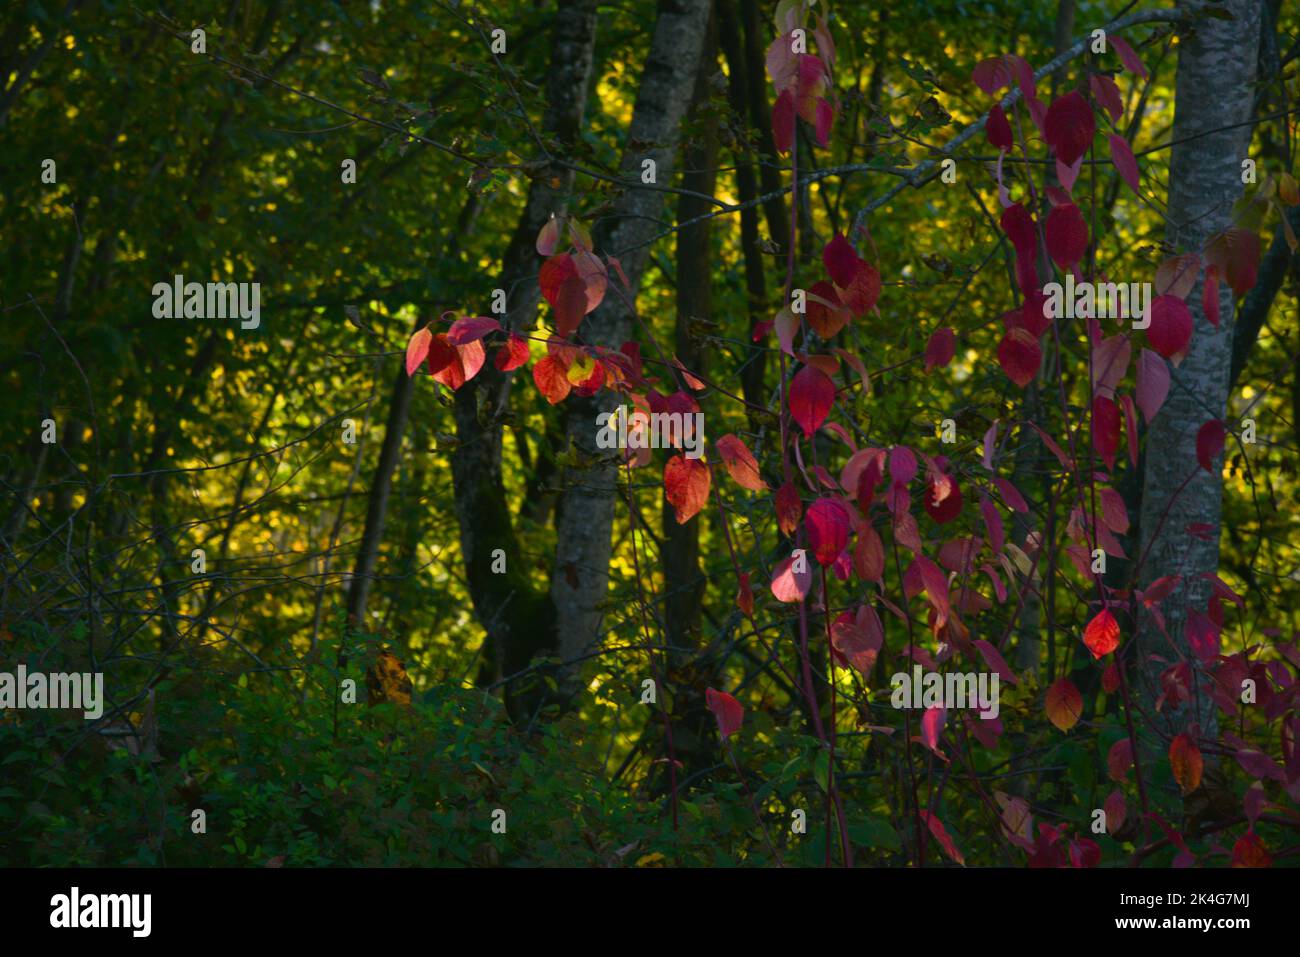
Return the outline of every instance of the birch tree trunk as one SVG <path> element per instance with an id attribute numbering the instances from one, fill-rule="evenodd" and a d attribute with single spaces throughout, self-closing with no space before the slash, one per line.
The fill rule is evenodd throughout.
<path id="1" fill-rule="evenodd" d="M 1180 653 L 1193 659 L 1183 630 L 1190 610 L 1204 610 L 1211 590 L 1202 574 L 1217 571 L 1222 500 L 1221 455 L 1210 473 L 1198 467 L 1195 446 L 1198 429 L 1207 421 L 1225 416 L 1232 354 L 1233 296 L 1226 283 L 1220 284 L 1220 326 L 1211 326 L 1202 309 L 1202 276 L 1185 299 L 1195 321 L 1188 355 L 1174 373 L 1168 398 L 1148 429 L 1140 520 L 1143 587 L 1163 576 L 1182 575 L 1182 583 L 1162 605 L 1167 631 Z M 1170 163 L 1166 240 L 1179 251 L 1199 251 L 1210 237 L 1230 225 L 1233 203 L 1243 194 L 1242 161 L 1247 158 L 1252 128 L 1243 125 L 1251 116 L 1261 14 L 1260 0 L 1228 0 L 1216 6 L 1232 14 L 1230 19 L 1200 16 L 1179 43 L 1172 153 Z M 1142 672 L 1142 705 L 1154 717 L 1159 674 L 1177 659 L 1173 646 L 1148 615 L 1139 622 L 1138 658 Z M 1167 733 L 1179 733 L 1195 720 L 1205 733 L 1213 733 L 1213 712 L 1201 679 L 1188 707 L 1175 712 L 1165 708 L 1157 719 Z M 1187 532 L 1191 523 L 1203 523 L 1216 530 L 1205 542 Z M 1200 1 L 1181 4 L 1190 14 L 1205 6 Z"/>
<path id="2" fill-rule="evenodd" d="M 589 398 L 571 396 L 565 404 L 567 443 L 592 467 L 566 467 L 558 509 L 556 554 L 550 590 L 555 609 L 561 659 L 568 662 L 584 653 L 599 637 L 609 577 L 611 536 L 617 492 L 617 468 L 604 462 L 595 444 L 597 414 L 614 409 L 616 396 L 604 390 Z M 654 161 L 657 186 L 670 184 L 682 119 L 690 103 L 712 0 L 661 0 L 655 30 L 642 76 L 621 167 L 621 179 L 639 182 L 647 159 Z M 583 342 L 617 348 L 632 335 L 632 316 L 623 298 L 634 296 L 647 262 L 650 240 L 659 230 L 665 194 L 662 190 L 630 187 L 616 200 L 614 214 L 599 227 L 594 238 L 596 252 L 618 256 L 633 292 L 620 294 L 612 288 L 599 307 L 586 317 L 579 331 Z M 611 276 L 611 287 L 620 281 Z"/>

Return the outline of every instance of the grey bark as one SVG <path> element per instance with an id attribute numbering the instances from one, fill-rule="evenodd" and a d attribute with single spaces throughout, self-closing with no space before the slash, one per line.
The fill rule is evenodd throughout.
<path id="1" fill-rule="evenodd" d="M 597 414 L 614 409 L 617 397 L 603 390 L 590 398 L 572 397 L 567 401 L 566 441 L 593 467 L 566 467 L 557 523 L 557 543 L 550 592 L 556 610 L 560 657 L 567 662 L 584 653 L 600 636 L 608 581 L 617 474 L 613 465 L 600 461 L 601 452 L 595 445 Z M 661 0 L 655 29 L 642 77 L 621 168 L 623 179 L 639 179 L 644 158 L 655 160 L 658 184 L 668 184 L 672 175 L 681 121 L 689 105 L 705 35 L 711 0 Z M 594 238 L 597 251 L 619 256 L 634 296 L 647 262 L 650 238 L 659 230 L 665 200 L 663 191 L 633 188 L 628 189 L 616 200 L 614 215 L 604 222 Z M 616 348 L 630 337 L 632 316 L 621 296 L 612 288 L 599 307 L 587 316 L 579 330 L 583 342 Z"/>
<path id="2" fill-rule="evenodd" d="M 670 647 L 694 648 L 698 643 L 705 582 L 700 569 L 700 514 L 681 525 L 665 494 L 661 503 L 663 536 L 662 549 L 665 588 L 664 631 Z M 675 347 L 677 358 L 693 373 L 707 376 L 705 351 L 693 331 L 695 321 L 713 319 L 712 280 L 712 220 L 706 219 L 677 231 L 676 268 L 677 290 L 676 302 Z M 698 139 L 683 148 L 683 189 L 712 196 L 716 183 L 718 140 L 711 127 L 704 129 Z M 716 68 L 716 28 L 713 23 L 697 72 L 692 112 L 696 115 L 709 98 L 709 79 Z M 680 195 L 677 204 L 677 221 L 686 222 L 708 213 L 710 204 L 700 196 Z"/>
<path id="3" fill-rule="evenodd" d="M 1195 446 L 1198 429 L 1208 420 L 1225 416 L 1233 339 L 1233 297 L 1225 282 L 1220 289 L 1220 326 L 1211 326 L 1201 308 L 1203 275 L 1186 299 L 1195 323 L 1188 354 L 1174 375 L 1168 398 L 1148 430 L 1140 521 L 1143 562 L 1140 581 L 1144 586 L 1163 576 L 1180 575 L 1183 583 L 1162 605 L 1167 629 L 1179 652 L 1193 659 L 1183 630 L 1189 611 L 1205 609 L 1211 587 L 1200 574 L 1217 570 L 1219 554 L 1218 532 L 1206 542 L 1187 533 L 1189 523 L 1204 523 L 1219 529 L 1222 503 L 1221 455 L 1211 473 L 1198 468 Z M 1251 128 L 1243 125 L 1251 115 L 1261 14 L 1260 0 L 1228 0 L 1219 6 L 1231 13 L 1231 20 L 1200 16 L 1179 45 L 1166 240 L 1178 250 L 1199 251 L 1212 236 L 1231 224 L 1233 202 L 1242 195 L 1241 161 L 1247 156 Z M 1175 650 L 1148 615 L 1139 621 L 1137 656 L 1142 670 L 1143 705 L 1153 716 L 1160 672 L 1177 658 Z M 1202 692 L 1184 709 L 1165 709 L 1157 719 L 1165 733 L 1179 733 L 1193 720 L 1207 733 L 1213 733 L 1213 707 Z M 1200 1 L 1181 5 L 1190 13 L 1202 8 Z M 1156 654 L 1166 662 L 1150 660 Z"/>

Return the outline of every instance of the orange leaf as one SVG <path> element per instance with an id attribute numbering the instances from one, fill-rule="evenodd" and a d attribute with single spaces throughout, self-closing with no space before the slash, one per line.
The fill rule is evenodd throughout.
<path id="1" fill-rule="evenodd" d="M 1089 622 L 1084 631 L 1083 639 L 1085 644 L 1096 660 L 1112 652 L 1118 647 L 1120 630 L 1117 622 L 1109 610 L 1104 609 Z"/>
<path id="2" fill-rule="evenodd" d="M 1169 755 L 1174 777 L 1185 794 L 1195 790 L 1199 787 L 1203 769 L 1203 758 L 1197 746 L 1190 736 L 1185 733 L 1176 736 L 1170 744 Z"/>
<path id="3" fill-rule="evenodd" d="M 533 365 L 533 379 L 539 390 L 546 398 L 549 403 L 553 405 L 563 400 L 569 393 L 571 386 L 566 376 L 564 368 L 556 358 L 549 355 Z"/>
<path id="4" fill-rule="evenodd" d="M 667 463 L 664 472 L 664 482 L 667 499 L 676 511 L 677 522 L 682 525 L 697 514 L 707 502 L 711 484 L 711 474 L 708 466 L 698 459 L 691 459 L 682 454 L 674 455 Z"/>
<path id="5" fill-rule="evenodd" d="M 484 364 L 486 354 L 481 341 L 477 340 L 462 345 L 452 346 L 456 354 L 455 358 L 439 371 L 433 374 L 434 379 L 454 391 L 458 389 L 467 381 L 474 378 Z M 440 334 L 439 339 L 446 338 Z"/>
<path id="6" fill-rule="evenodd" d="M 742 440 L 733 434 L 726 434 L 717 440 L 716 448 L 732 479 L 745 488 L 756 491 L 765 491 L 768 487 L 760 475 L 756 459 Z"/>
<path id="7" fill-rule="evenodd" d="M 406 369 L 408 377 L 423 363 L 428 354 L 433 335 L 427 326 L 414 333 L 408 343 L 406 354 Z"/>
<path id="8" fill-rule="evenodd" d="M 1049 687 L 1046 694 L 1045 704 L 1049 720 L 1060 730 L 1064 732 L 1069 731 L 1078 721 L 1082 712 L 1082 697 L 1075 685 L 1067 678 L 1062 678 Z"/>

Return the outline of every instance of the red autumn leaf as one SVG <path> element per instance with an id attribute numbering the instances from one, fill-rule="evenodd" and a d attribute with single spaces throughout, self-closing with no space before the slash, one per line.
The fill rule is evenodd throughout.
<path id="1" fill-rule="evenodd" d="M 849 527 L 849 515 L 844 506 L 837 500 L 829 498 L 820 498 L 809 506 L 804 517 L 804 524 L 810 546 L 818 563 L 824 566 L 832 565 L 847 547 Z"/>
<path id="2" fill-rule="evenodd" d="M 460 346 L 480 339 L 501 328 L 499 323 L 496 319 L 489 317 L 461 317 L 453 323 L 447 333 L 448 340 L 452 345 Z"/>
<path id="3" fill-rule="evenodd" d="M 995 104 L 990 110 L 986 119 L 985 130 L 989 143 L 994 147 L 1000 150 L 1011 150 L 1014 144 L 1012 130 L 1003 110 L 999 104 Z"/>
<path id="4" fill-rule="evenodd" d="M 818 106 L 827 90 L 828 77 L 825 65 L 820 56 L 804 53 L 799 55 L 795 74 L 796 108 L 797 114 L 808 123 L 815 125 L 818 121 Z"/>
<path id="5" fill-rule="evenodd" d="M 476 340 L 460 346 L 450 346 L 456 351 L 456 356 L 437 372 L 433 374 L 434 379 L 454 391 L 458 389 L 466 382 L 474 378 L 480 370 L 486 359 L 486 354 L 481 342 Z M 431 348 L 430 361 L 434 358 Z"/>
<path id="6" fill-rule="evenodd" d="M 1118 86 L 1112 78 L 1104 74 L 1095 73 L 1090 76 L 1090 86 L 1094 99 L 1110 114 L 1112 121 L 1117 122 L 1124 113 L 1124 106 L 1123 99 Z"/>
<path id="7" fill-rule="evenodd" d="M 561 337 L 568 337 L 578 328 L 586 312 L 588 301 L 587 286 L 576 273 L 563 280 L 558 290 L 556 300 L 553 304 L 555 313 L 556 331 Z"/>
<path id="8" fill-rule="evenodd" d="M 1143 78 L 1147 77 L 1147 71 L 1141 60 L 1129 44 L 1120 36 L 1111 34 L 1107 36 L 1107 41 L 1118 55 L 1125 69 L 1130 73 Z"/>
<path id="9" fill-rule="evenodd" d="M 1200 661 L 1208 665 L 1216 658 L 1220 651 L 1220 628 L 1215 621 L 1196 609 L 1192 609 L 1188 614 L 1184 632 L 1190 647 Z"/>
<path id="10" fill-rule="evenodd" d="M 1116 390 L 1126 374 L 1130 360 L 1131 346 L 1127 335 L 1121 333 L 1106 338 L 1093 344 L 1091 370 L 1093 391 L 1113 398 Z"/>
<path id="11" fill-rule="evenodd" d="M 1072 189 L 1081 170 L 1084 157 L 1080 156 L 1071 164 L 1066 164 L 1056 159 L 1056 170 L 1057 176 L 1067 197 Z"/>
<path id="12" fill-rule="evenodd" d="M 856 575 L 863 581 L 881 582 L 883 578 L 885 559 L 882 542 L 875 530 L 869 526 L 859 532 L 853 555 L 853 567 Z"/>
<path id="13" fill-rule="evenodd" d="M 1234 602 L 1241 610 L 1245 611 L 1245 599 L 1234 590 L 1216 574 L 1212 572 L 1204 572 L 1199 576 L 1210 581 L 1213 594 L 1218 599 Z"/>
<path id="14" fill-rule="evenodd" d="M 998 347 L 998 360 L 1003 370 L 1014 383 L 1022 388 L 1034 379 L 1037 374 L 1041 360 L 1041 350 L 1037 339 L 1028 330 L 1017 327 L 1009 330 L 1005 333 Z"/>
<path id="15" fill-rule="evenodd" d="M 925 710 L 920 721 L 922 743 L 937 754 L 943 755 L 938 746 L 940 737 L 946 718 L 946 709 L 942 707 L 930 707 Z"/>
<path id="16" fill-rule="evenodd" d="M 1125 394 L 1121 396 L 1120 402 L 1124 413 L 1125 431 L 1130 462 L 1135 468 L 1138 463 L 1138 457 L 1137 416 L 1133 399 L 1130 395 Z"/>
<path id="17" fill-rule="evenodd" d="M 1099 495 L 1102 508 L 1102 521 L 1109 530 L 1118 534 L 1126 533 L 1130 524 L 1127 508 L 1122 496 L 1115 488 L 1101 488 Z"/>
<path id="18" fill-rule="evenodd" d="M 802 502 L 797 488 L 792 482 L 788 481 L 778 489 L 775 499 L 778 526 L 781 532 L 787 536 L 792 536 L 802 517 Z"/>
<path id="19" fill-rule="evenodd" d="M 1116 454 L 1120 443 L 1121 419 L 1119 407 L 1112 399 L 1099 395 L 1094 397 L 1092 404 L 1092 431 L 1093 445 L 1109 468 L 1113 468 Z"/>
<path id="20" fill-rule="evenodd" d="M 770 588 L 775 598 L 784 603 L 796 603 L 802 601 L 811 587 L 812 573 L 804 550 L 797 550 L 775 567 L 770 584 Z"/>
<path id="21" fill-rule="evenodd" d="M 1170 373 L 1164 359 L 1154 352 L 1143 348 L 1139 357 L 1136 381 L 1136 401 L 1149 425 L 1167 398 L 1170 382 Z"/>
<path id="22" fill-rule="evenodd" d="M 774 145 L 778 152 L 785 153 L 789 152 L 793 143 L 795 131 L 795 102 L 793 92 L 788 89 L 779 95 L 773 107 L 771 119 Z"/>
<path id="23" fill-rule="evenodd" d="M 625 289 L 631 293 L 631 286 L 618 258 L 611 256 L 607 256 L 608 263 L 613 266 L 617 275 L 621 281 Z"/>
<path id="24" fill-rule="evenodd" d="M 1214 461 L 1224 448 L 1226 432 L 1221 421 L 1217 420 L 1211 420 L 1204 423 L 1198 431 L 1196 439 L 1196 452 L 1197 460 L 1201 468 L 1212 473 Z"/>
<path id="25" fill-rule="evenodd" d="M 737 606 L 746 616 L 752 617 L 754 610 L 754 601 L 749 574 L 742 572 L 739 577 L 736 600 Z"/>
<path id="26" fill-rule="evenodd" d="M 928 374 L 934 368 L 947 366 L 955 354 L 955 333 L 953 329 L 945 326 L 935 331 L 929 338 L 925 353 L 925 370 Z"/>
<path id="27" fill-rule="evenodd" d="M 1118 647 L 1120 631 L 1118 623 L 1108 608 L 1103 610 L 1090 621 L 1084 630 L 1083 641 L 1096 660 L 1112 652 Z"/>
<path id="28" fill-rule="evenodd" d="M 1136 159 L 1127 141 L 1121 135 L 1108 133 L 1108 139 L 1112 161 L 1121 177 L 1134 193 L 1141 196 L 1139 171 Z"/>
<path id="29" fill-rule="evenodd" d="M 945 852 L 951 859 L 960 865 L 965 866 L 964 858 L 953 842 L 939 818 L 924 810 L 917 810 L 918 815 L 927 823 L 927 827 Z"/>
<path id="30" fill-rule="evenodd" d="M 1009 65 L 1024 99 L 1032 105 L 1037 102 L 1037 91 L 1032 66 L 1021 56 L 1014 54 L 1007 54 L 1005 58 Z"/>
<path id="31" fill-rule="evenodd" d="M 826 419 L 835 400 L 835 388 L 831 379 L 813 365 L 806 365 L 792 378 L 789 389 L 789 405 L 792 416 L 802 429 L 806 437 L 811 437 Z"/>
<path id="32" fill-rule="evenodd" d="M 530 356 L 528 343 L 524 338 L 516 333 L 511 333 L 507 343 L 500 347 L 496 354 L 494 362 L 499 371 L 507 372 L 519 367 L 526 363 Z"/>
<path id="33" fill-rule="evenodd" d="M 1003 211 L 1000 221 L 1001 227 L 1010 240 L 1018 255 L 1023 255 L 1026 251 L 1031 259 L 1036 243 L 1034 219 L 1021 203 L 1016 203 Z"/>
<path id="34" fill-rule="evenodd" d="M 1213 239 L 1205 248 L 1205 259 L 1218 268 L 1218 272 L 1227 282 L 1239 298 L 1255 285 L 1260 257 L 1260 238 L 1254 231 L 1237 227 L 1229 227 Z"/>
<path id="35" fill-rule="evenodd" d="M 743 487 L 755 491 L 763 491 L 769 488 L 760 475 L 757 461 L 743 441 L 733 434 L 727 434 L 717 440 L 716 447 L 718 453 L 733 480 Z"/>
<path id="36" fill-rule="evenodd" d="M 1207 268 L 1205 280 L 1202 287 L 1202 307 L 1207 319 L 1214 327 L 1218 327 L 1220 319 L 1219 286 L 1218 277 L 1218 266 L 1211 265 Z"/>
<path id="37" fill-rule="evenodd" d="M 1259 751 L 1248 749 L 1238 749 L 1234 756 L 1243 770 L 1253 777 L 1260 779 L 1270 779 L 1284 783 L 1288 780 L 1285 770 L 1273 759 Z"/>
<path id="38" fill-rule="evenodd" d="M 667 500 L 674 507 L 678 524 L 684 524 L 700 511 L 707 502 L 711 485 L 711 473 L 709 467 L 700 460 L 688 458 L 682 454 L 677 454 L 667 461 L 664 472 L 664 483 Z"/>
<path id="39" fill-rule="evenodd" d="M 765 60 L 766 70 L 777 91 L 782 91 L 793 86 L 796 80 L 797 58 L 792 37 L 786 31 L 781 31 L 781 35 L 772 41 L 766 53 Z"/>
<path id="40" fill-rule="evenodd" d="M 1184 300 L 1191 291 L 1200 272 L 1202 264 L 1200 256 L 1194 252 L 1181 255 L 1171 256 L 1162 261 L 1157 270 L 1154 285 L 1156 296 L 1168 294 Z"/>
<path id="41" fill-rule="evenodd" d="M 936 631 L 944 626 L 948 620 L 951 609 L 949 597 L 947 577 L 939 566 L 923 555 L 919 554 L 912 561 L 904 575 L 905 593 L 911 596 L 923 590 L 937 615 L 933 626 Z"/>
<path id="42" fill-rule="evenodd" d="M 1176 736 L 1170 744 L 1169 755 L 1174 778 L 1180 786 L 1184 794 L 1196 790 L 1200 784 L 1203 768 L 1203 758 L 1196 744 L 1188 734 L 1184 733 Z"/>
<path id="43" fill-rule="evenodd" d="M 1179 575 L 1164 576 L 1151 583 L 1143 593 L 1144 604 L 1149 608 L 1161 602 L 1171 594 L 1180 583 L 1183 578 Z"/>
<path id="44" fill-rule="evenodd" d="M 807 298 L 805 316 L 812 329 L 824 340 L 831 340 L 850 320 L 851 314 L 841 301 L 838 293 L 833 285 L 825 280 L 820 280 L 807 290 Z M 779 329 L 778 334 L 786 351 L 792 355 L 792 349 L 786 348 L 793 336 L 793 327 L 787 336 Z M 798 319 L 792 315 L 789 323 L 797 329 Z"/>
<path id="45" fill-rule="evenodd" d="M 1011 69 L 1006 56 L 994 56 L 980 61 L 975 67 L 972 73 L 972 81 L 985 93 L 990 95 L 1010 85 L 1013 79 Z"/>
<path id="46" fill-rule="evenodd" d="M 718 691 L 710 687 L 706 689 L 706 704 L 716 719 L 721 737 L 724 742 L 730 735 L 739 731 L 743 722 L 744 710 L 742 705 L 732 696 L 725 692 Z"/>
<path id="47" fill-rule="evenodd" d="M 1118 789 L 1111 791 L 1103 805 L 1106 816 L 1106 832 L 1112 835 L 1122 828 L 1127 815 L 1126 803 L 1122 791 Z"/>
<path id="48" fill-rule="evenodd" d="M 534 364 L 532 371 L 535 384 L 550 404 L 554 405 L 563 400 L 569 393 L 572 387 L 567 377 L 565 369 L 555 356 L 548 356 Z"/>
<path id="49" fill-rule="evenodd" d="M 1089 236 L 1088 229 L 1081 212 L 1073 202 L 1055 207 L 1049 212 L 1044 225 L 1045 241 L 1050 257 L 1063 269 L 1068 269 L 1081 261 L 1086 250 Z"/>
<path id="50" fill-rule="evenodd" d="M 424 362 L 429 352 L 433 336 L 431 330 L 426 326 L 413 334 L 407 346 L 405 364 L 408 377 Z"/>
<path id="51" fill-rule="evenodd" d="M 987 640 L 980 639 L 974 642 L 975 647 L 980 653 L 990 670 L 996 673 L 1000 679 L 1012 685 L 1018 684 L 1018 680 L 997 648 Z"/>
<path id="52" fill-rule="evenodd" d="M 835 115 L 835 110 L 831 103 L 823 98 L 817 98 L 816 103 L 816 116 L 814 126 L 814 134 L 817 145 L 823 148 L 827 146 Z"/>
<path id="53" fill-rule="evenodd" d="M 896 445 L 890 451 L 887 459 L 890 478 L 896 484 L 907 484 L 915 477 L 917 469 L 916 459 L 914 454 L 908 446 Z"/>
<path id="54" fill-rule="evenodd" d="M 1069 855 L 1072 866 L 1077 869 L 1095 867 L 1100 863 L 1101 855 L 1101 848 L 1096 842 L 1088 838 L 1077 838 L 1069 841 Z"/>
<path id="55" fill-rule="evenodd" d="M 794 357 L 794 337 L 801 324 L 801 317 L 786 306 L 780 310 L 772 324 L 776 331 L 779 343 L 783 352 Z"/>
<path id="56" fill-rule="evenodd" d="M 1115 742 L 1108 751 L 1107 764 L 1109 777 L 1116 782 L 1123 782 L 1127 774 L 1128 769 L 1133 765 L 1133 751 L 1131 739 L 1124 738 Z"/>
<path id="57" fill-rule="evenodd" d="M 1186 351 L 1192 334 L 1193 320 L 1190 312 L 1183 300 L 1174 295 L 1167 294 L 1156 297 L 1150 306 L 1150 324 L 1146 331 L 1147 338 L 1153 350 L 1165 358 L 1180 358 Z"/>
<path id="58" fill-rule="evenodd" d="M 850 286 L 856 274 L 860 258 L 849 242 L 842 234 L 837 233 L 824 246 L 822 254 L 823 263 L 833 282 L 842 288 Z"/>
<path id="59" fill-rule="evenodd" d="M 539 289 L 548 303 L 554 308 L 557 303 L 561 286 L 568 279 L 578 276 L 578 271 L 572 257 L 566 252 L 547 259 L 542 266 L 538 276 Z"/>
<path id="60" fill-rule="evenodd" d="M 1061 678 L 1049 687 L 1046 694 L 1045 703 L 1047 715 L 1052 724 L 1064 732 L 1069 731 L 1078 721 L 1082 713 L 1082 697 L 1076 686 L 1067 678 Z"/>
<path id="61" fill-rule="evenodd" d="M 553 214 L 541 229 L 536 240 L 535 247 L 539 255 L 550 258 L 554 253 L 560 236 L 559 222 Z"/>
<path id="62" fill-rule="evenodd" d="M 1071 91 L 1052 102 L 1048 108 L 1044 124 L 1045 138 L 1054 151 L 1058 160 L 1067 165 L 1071 165 L 1087 152 L 1095 133 L 1095 120 L 1092 109 L 1085 98 L 1077 91 Z"/>
<path id="63" fill-rule="evenodd" d="M 831 626 L 831 645 L 842 661 L 859 672 L 865 679 L 869 677 L 883 643 L 883 628 L 875 611 L 869 606 L 863 606 L 856 618 L 846 613 L 842 614 Z"/>
<path id="64" fill-rule="evenodd" d="M 980 511 L 986 527 L 990 546 L 995 554 L 1003 552 L 1005 544 L 1005 533 L 1001 516 L 993 502 L 981 491 L 980 496 Z"/>
<path id="65" fill-rule="evenodd" d="M 882 286 L 880 273 L 875 267 L 864 261 L 859 260 L 851 282 L 846 286 L 840 286 L 840 298 L 855 315 L 861 316 L 871 311 L 878 301 Z"/>
<path id="66" fill-rule="evenodd" d="M 956 480 L 949 476 L 939 476 L 937 480 L 932 478 L 927 484 L 923 499 L 923 506 L 933 521 L 939 524 L 946 524 L 959 516 L 962 506 L 962 495 Z"/>
<path id="67" fill-rule="evenodd" d="M 573 260 L 577 274 L 584 284 L 586 298 L 585 313 L 591 313 L 602 301 L 608 286 L 608 275 L 604 263 L 592 253 L 584 249 L 573 254 Z"/>
<path id="68" fill-rule="evenodd" d="M 1107 694 L 1113 694 L 1120 688 L 1120 674 L 1117 666 L 1113 660 L 1103 671 L 1102 676 L 1102 686 Z"/>
<path id="69" fill-rule="evenodd" d="M 429 374 L 435 376 L 444 370 L 453 363 L 459 362 L 459 354 L 455 346 L 449 343 L 445 334 L 435 334 L 430 342 L 426 362 Z"/>
<path id="70" fill-rule="evenodd" d="M 1231 858 L 1231 866 L 1235 868 L 1266 868 L 1271 867 L 1272 859 L 1265 845 L 1252 829 L 1234 843 Z"/>
<path id="71" fill-rule="evenodd" d="M 1028 504 L 1020 493 L 1010 481 L 996 476 L 992 481 L 997 488 L 1004 502 L 1011 508 L 1026 515 L 1029 510 Z"/>

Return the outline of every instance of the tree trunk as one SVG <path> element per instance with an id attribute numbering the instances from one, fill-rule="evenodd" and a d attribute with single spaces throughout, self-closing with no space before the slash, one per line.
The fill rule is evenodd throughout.
<path id="1" fill-rule="evenodd" d="M 661 502 L 663 537 L 661 559 L 664 575 L 663 633 L 671 650 L 669 654 L 674 719 L 684 723 L 689 732 L 675 756 L 682 761 L 688 774 L 706 766 L 712 758 L 712 742 L 704 735 L 711 722 L 704 691 L 710 677 L 706 672 L 689 670 L 702 643 L 701 618 L 706 582 L 700 566 L 700 532 L 704 511 L 680 525 L 665 493 Z M 705 219 L 677 232 L 675 349 L 677 357 L 693 374 L 708 375 L 705 353 L 692 328 L 696 320 L 714 320 L 712 290 L 713 268 L 711 219 Z M 701 135 L 683 149 L 683 188 L 707 195 L 714 194 L 719 146 L 714 124 L 697 114 Z M 711 78 L 717 67 L 717 18 L 712 19 L 696 78 L 692 113 L 700 110 L 709 100 Z M 677 222 L 685 222 L 709 212 L 710 204 L 700 196 L 680 195 L 677 205 Z M 673 680 L 679 674 L 688 678 L 684 681 Z M 708 741 L 709 749 L 700 746 Z"/>
<path id="2" fill-rule="evenodd" d="M 757 208 L 748 205 L 740 211 L 740 230 L 745 276 L 749 332 L 762 322 L 768 310 L 766 291 L 766 271 L 759 237 Z M 734 0 L 719 0 L 716 17 L 723 28 L 719 32 L 719 40 L 728 65 L 729 100 L 732 111 L 743 120 L 749 109 L 747 65 L 743 38 L 733 27 L 739 22 Z M 750 340 L 740 374 L 745 400 L 757 406 L 766 406 L 765 386 L 766 350 Z M 733 148 L 737 195 L 741 205 L 755 201 L 759 195 L 755 168 L 749 152 L 740 144 Z M 760 423 L 751 410 L 749 416 L 751 429 L 757 431 Z"/>
<path id="3" fill-rule="evenodd" d="M 569 397 L 566 409 L 566 447 L 576 448 L 583 459 L 602 463 L 588 468 L 566 467 L 557 523 L 557 544 L 550 591 L 556 608 L 560 657 L 567 662 L 583 654 L 600 637 L 611 559 L 611 535 L 617 491 L 615 467 L 601 461 L 602 451 L 595 446 L 597 414 L 615 408 L 615 396 L 603 390 L 594 397 Z M 655 29 L 639 89 L 621 167 L 621 179 L 638 181 L 646 158 L 654 161 L 659 185 L 671 182 L 681 122 L 691 101 L 696 69 L 704 43 L 711 0 L 661 0 Z M 603 222 L 595 237 L 596 252 L 619 256 L 632 293 L 611 289 L 599 307 L 587 316 L 580 329 L 583 342 L 617 348 L 630 337 L 632 316 L 624 299 L 634 297 L 648 259 L 649 241 L 658 230 L 664 203 L 663 191 L 631 187 L 616 199 L 615 214 Z"/>
<path id="4" fill-rule="evenodd" d="M 348 621 L 362 628 L 382 541 L 393 477 L 400 455 L 416 379 L 406 373 L 404 358 L 399 360 L 390 396 L 388 415 L 378 461 L 369 487 L 365 524 L 347 592 L 346 612 Z M 444 261 L 468 228 L 479 207 L 478 196 L 470 195 L 453 225 L 448 223 L 440 256 L 435 263 Z M 413 333 L 426 321 L 427 316 L 418 316 L 414 322 Z"/>
<path id="5" fill-rule="evenodd" d="M 487 676 L 498 678 L 523 670 L 536 653 L 555 649 L 554 613 L 547 595 L 534 588 L 518 546 L 502 475 L 502 424 L 509 398 L 512 375 L 499 372 L 490 358 L 478 376 L 456 392 L 454 406 L 459 444 L 452 454 L 455 505 L 471 600 L 485 631 Z M 558 140 L 561 156 L 571 152 L 578 139 L 591 80 L 595 36 L 596 0 L 562 0 L 552 28 L 553 53 L 548 82 L 548 107 L 543 123 L 544 132 Z M 573 172 L 557 163 L 540 171 L 530 185 L 528 199 L 502 260 L 501 286 L 508 296 L 504 326 L 514 330 L 532 325 L 538 301 L 536 236 L 551 215 L 560 211 L 573 182 Z M 494 572 L 494 555 L 505 556 L 505 572 Z M 518 689 L 506 686 L 508 705 Z M 511 708 L 518 719 L 528 707 Z"/>
<path id="6" fill-rule="evenodd" d="M 1201 277 L 1186 299 L 1195 323 L 1188 355 L 1176 371 L 1167 400 L 1148 429 L 1140 520 L 1143 561 L 1140 580 L 1144 586 L 1163 576 L 1180 575 L 1183 583 L 1160 606 L 1178 653 L 1191 658 L 1183 628 L 1190 610 L 1204 611 L 1211 588 L 1201 574 L 1217 571 L 1222 498 L 1221 455 L 1210 473 L 1198 468 L 1195 446 L 1198 430 L 1209 419 L 1222 418 L 1226 410 L 1233 338 L 1232 294 L 1226 283 L 1220 285 L 1220 326 L 1211 326 L 1202 309 Z M 1250 140 L 1250 119 L 1261 13 L 1260 0 L 1230 0 L 1217 6 L 1232 14 L 1232 19 L 1200 17 L 1179 44 L 1166 240 L 1181 251 L 1199 251 L 1210 237 L 1230 225 L 1233 202 L 1243 194 L 1242 165 Z M 1176 659 L 1176 652 L 1148 615 L 1139 624 L 1137 660 L 1141 663 L 1144 705 L 1153 716 L 1160 672 Z M 1199 721 L 1203 732 L 1213 734 L 1213 710 L 1205 694 L 1194 692 L 1188 709 L 1161 711 L 1162 728 L 1169 733 L 1182 732 L 1190 721 Z M 1216 530 L 1207 542 L 1187 533 L 1190 523 L 1204 523 Z M 1191 11 L 1203 6 L 1198 1 L 1182 4 Z"/>

